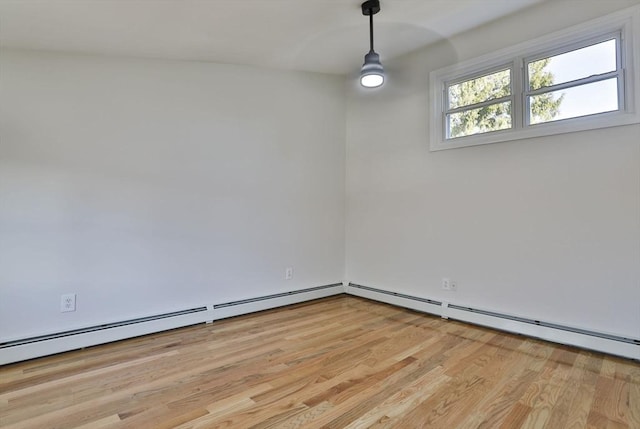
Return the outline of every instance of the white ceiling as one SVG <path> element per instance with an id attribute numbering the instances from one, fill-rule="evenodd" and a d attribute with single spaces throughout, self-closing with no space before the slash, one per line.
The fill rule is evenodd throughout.
<path id="1" fill-rule="evenodd" d="M 368 17 L 361 15 L 360 0 L 0 0 L 0 43 L 2 47 L 161 58 L 197 60 L 262 66 L 278 68 L 343 74 L 358 70 L 368 49 Z M 409 52 L 435 41 L 475 27 L 544 0 L 381 0 L 381 12 L 374 17 L 375 46 L 383 61 Z"/>

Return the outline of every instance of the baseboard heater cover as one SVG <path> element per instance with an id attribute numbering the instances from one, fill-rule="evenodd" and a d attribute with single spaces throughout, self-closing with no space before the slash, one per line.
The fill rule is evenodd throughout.
<path id="1" fill-rule="evenodd" d="M 213 309 L 218 309 L 251 303 L 261 301 L 284 297 L 317 291 L 337 287 L 342 287 L 342 283 L 331 284 L 298 290 L 274 294 L 241 300 L 218 304 L 214 304 Z"/>
<path id="2" fill-rule="evenodd" d="M 366 298 L 381 301 L 390 304 L 415 310 L 438 315 L 442 315 L 442 302 L 426 298 L 418 297 L 401 293 L 389 291 L 353 283 L 349 283 L 346 289 L 346 293 Z"/>
<path id="3" fill-rule="evenodd" d="M 93 332 L 146 322 L 201 312 L 207 311 L 207 306 L 156 315 L 138 318 L 117 322 L 98 325 L 84 328 L 76 329 L 50 334 L 32 337 L 0 343 L 0 349 L 38 342 L 56 339 L 81 334 Z"/>
<path id="4" fill-rule="evenodd" d="M 507 319 L 523 323 L 576 333 L 625 343 L 640 345 L 640 340 L 594 331 L 562 325 L 531 319 L 494 312 L 451 304 L 449 304 L 447 308 L 457 310 L 470 312 L 498 318 Z"/>
<path id="5" fill-rule="evenodd" d="M 270 309 L 333 295 L 344 293 L 344 287 L 342 283 L 335 283 L 326 285 L 302 289 L 280 293 L 245 299 L 216 304 L 213 305 L 214 320 Z"/>
<path id="6" fill-rule="evenodd" d="M 433 300 L 426 298 L 418 297 L 401 293 L 388 291 L 371 287 L 366 286 L 353 283 L 349 283 L 349 287 L 353 287 L 356 288 L 375 292 L 404 298 L 436 305 L 442 305 L 442 302 Z"/>
<path id="7" fill-rule="evenodd" d="M 103 324 L 55 333 L 3 342 L 0 348 L 0 365 L 21 361 L 107 343 L 154 333 L 207 322 L 213 320 L 213 310 L 211 305 L 188 309 L 110 323 Z"/>
<path id="8" fill-rule="evenodd" d="M 8 341 L 0 343 L 0 365 L 16 362 L 111 342 L 216 320 L 237 315 L 253 312 L 344 293 L 344 287 L 341 282 L 327 285 L 314 287 L 219 304 L 198 307 L 155 315 L 54 333 Z"/>
<path id="9" fill-rule="evenodd" d="M 558 343 L 571 345 L 633 359 L 640 360 L 640 339 L 626 337 L 579 328 L 522 317 L 443 302 L 375 288 L 349 282 L 346 293 L 424 312 L 425 303 L 429 306 L 426 312 L 438 315 L 444 318 L 448 318 L 542 339 Z"/>

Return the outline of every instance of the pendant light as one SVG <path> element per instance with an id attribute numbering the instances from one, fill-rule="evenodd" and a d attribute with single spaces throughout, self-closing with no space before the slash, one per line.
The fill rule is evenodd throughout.
<path id="1" fill-rule="evenodd" d="M 367 88 L 373 88 L 381 86 L 384 82 L 384 70 L 380 60 L 380 56 L 374 50 L 373 21 L 373 16 L 380 11 L 380 7 L 379 0 L 368 0 L 361 4 L 363 16 L 369 16 L 370 32 L 370 49 L 364 58 L 364 63 L 361 69 L 360 78 L 361 85 Z"/>

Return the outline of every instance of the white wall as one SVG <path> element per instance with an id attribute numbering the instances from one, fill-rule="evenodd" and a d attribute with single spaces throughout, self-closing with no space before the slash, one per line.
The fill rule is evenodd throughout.
<path id="1" fill-rule="evenodd" d="M 347 115 L 347 278 L 352 282 L 389 290 L 640 339 L 640 138 L 640 125 L 636 125 L 429 153 L 428 73 L 432 70 L 543 35 L 639 2 L 635 1 L 556 1 L 545 3 L 385 65 L 389 71 L 388 84 L 371 94 L 354 87 L 349 95 Z M 447 292 L 440 289 L 443 276 L 457 281 L 458 292 Z"/>
<path id="2" fill-rule="evenodd" d="M 344 202 L 345 98 L 342 78 L 316 74 L 270 71 L 238 66 L 2 50 L 0 62 L 0 341 L 227 301 L 340 282 L 344 275 Z M 60 294 L 77 292 L 77 312 L 59 313 Z M 283 280 L 286 266 L 294 266 L 294 280 Z"/>
<path id="3" fill-rule="evenodd" d="M 346 105 L 342 78 L 322 75 L 271 71 L 238 66 L 2 50 L 0 57 L 0 341 L 337 282 L 345 276 L 345 173 L 346 169 L 347 279 L 355 283 L 621 335 L 640 338 L 640 129 L 637 125 L 439 152 L 428 152 L 428 71 L 542 35 L 632 4 L 639 1 L 584 1 L 551 1 L 385 65 L 390 75 L 385 87 L 372 93 L 350 88 Z M 77 292 L 78 311 L 59 313 L 60 293 Z M 443 293 L 439 280 L 446 275 L 459 283 L 457 293 Z M 282 279 L 286 265 L 296 268 L 293 281 Z"/>

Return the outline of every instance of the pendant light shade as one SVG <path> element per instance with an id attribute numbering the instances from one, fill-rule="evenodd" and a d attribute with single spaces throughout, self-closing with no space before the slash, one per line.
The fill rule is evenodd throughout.
<path id="1" fill-rule="evenodd" d="M 362 4 L 362 13 L 367 16 L 369 16 L 370 26 L 370 49 L 364 58 L 364 63 L 361 69 L 360 78 L 361 85 L 368 88 L 373 88 L 381 86 L 384 82 L 384 70 L 380 60 L 379 54 L 374 51 L 373 22 L 373 15 L 380 11 L 380 7 L 379 0 L 368 0 Z"/>

